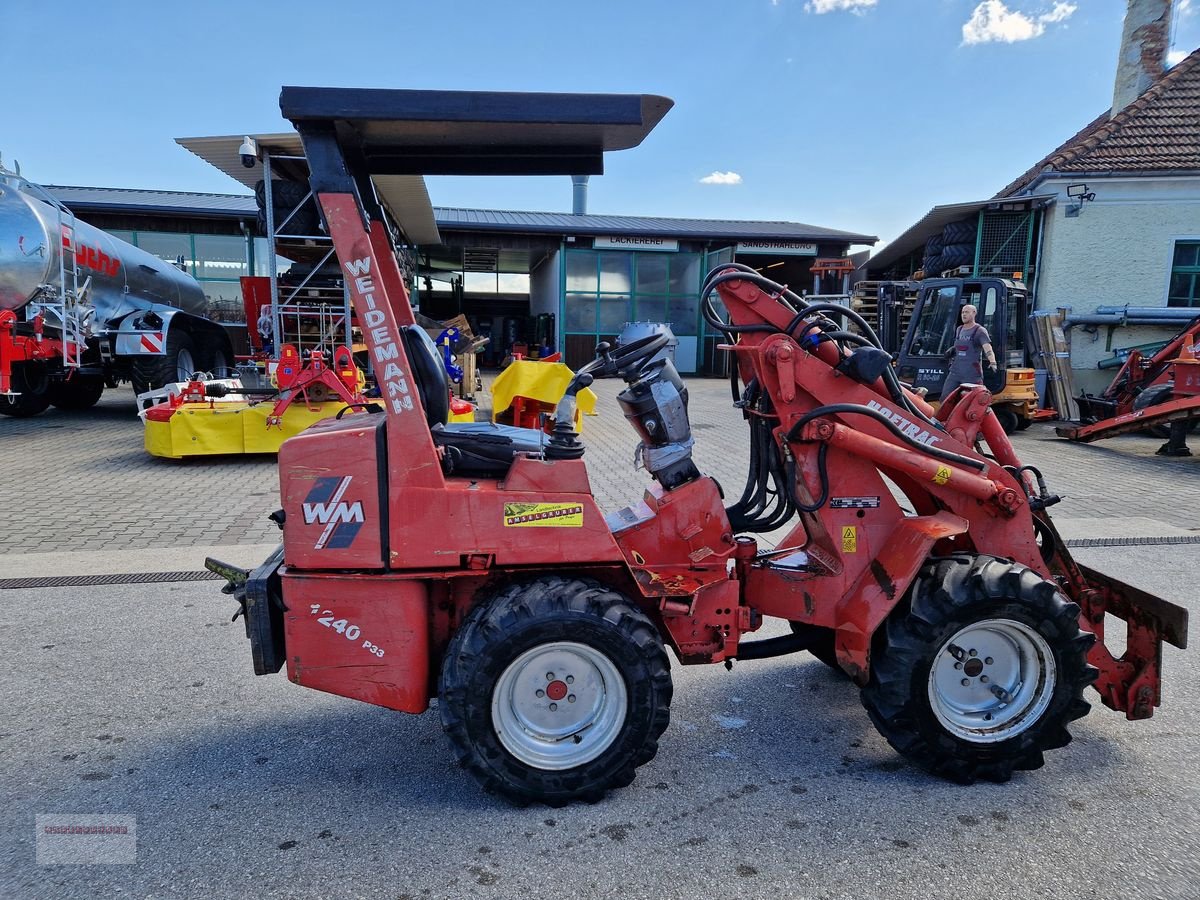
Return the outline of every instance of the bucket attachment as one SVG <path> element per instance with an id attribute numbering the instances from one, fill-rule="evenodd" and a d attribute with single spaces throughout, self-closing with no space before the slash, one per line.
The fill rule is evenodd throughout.
<path id="1" fill-rule="evenodd" d="M 1163 641 L 1184 650 L 1187 642 L 1188 612 L 1184 609 L 1086 566 L 1077 565 L 1082 581 L 1077 598 L 1085 625 L 1096 634 L 1097 640 L 1089 653 L 1089 662 L 1100 670 L 1095 686 L 1106 706 L 1125 713 L 1129 720 L 1149 718 L 1161 700 L 1161 666 Z M 1105 643 L 1105 613 L 1125 621 L 1128 630 L 1125 652 L 1115 658 Z"/>

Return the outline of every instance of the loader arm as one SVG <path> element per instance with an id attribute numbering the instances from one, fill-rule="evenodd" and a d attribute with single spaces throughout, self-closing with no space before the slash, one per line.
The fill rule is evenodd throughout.
<path id="1" fill-rule="evenodd" d="M 803 548 L 808 556 L 806 571 L 786 571 L 766 563 L 746 572 L 748 602 L 763 613 L 836 630 L 836 652 L 840 665 L 862 685 L 868 681 L 872 635 L 905 595 L 926 558 L 962 553 L 982 554 L 1027 565 L 1080 605 L 1080 625 L 1098 637 L 1088 659 L 1100 672 L 1096 686 L 1106 704 L 1136 719 L 1150 715 L 1160 696 L 1161 644 L 1186 645 L 1187 612 L 1171 604 L 1073 562 L 1045 509 L 1058 499 L 1047 494 L 1040 473 L 1023 466 L 990 406 L 991 394 L 982 386 L 963 386 L 944 399 L 937 413 L 899 383 L 869 327 L 848 310 L 806 303 L 801 297 L 777 291 L 756 273 L 734 266 L 710 276 L 706 289 L 718 293 L 730 315 L 726 327 L 743 381 L 766 390 L 776 422 L 773 432 L 794 482 L 799 522 L 779 546 Z M 1104 613 L 1126 620 L 1129 628 L 1128 648 L 1119 659 L 1104 644 Z M 838 604 L 812 602 L 817 577 L 821 595 L 843 598 Z M 798 585 L 807 600 L 801 609 L 791 599 Z"/>

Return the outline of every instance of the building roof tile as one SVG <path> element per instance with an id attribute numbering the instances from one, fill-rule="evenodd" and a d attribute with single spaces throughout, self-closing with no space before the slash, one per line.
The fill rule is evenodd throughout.
<path id="1" fill-rule="evenodd" d="M 1137 99 L 1114 116 L 1107 111 L 1050 153 L 997 194 L 997 198 L 1011 197 L 1027 190 L 1044 173 L 1151 173 L 1200 169 L 1200 50 L 1196 50 L 1166 72 Z"/>

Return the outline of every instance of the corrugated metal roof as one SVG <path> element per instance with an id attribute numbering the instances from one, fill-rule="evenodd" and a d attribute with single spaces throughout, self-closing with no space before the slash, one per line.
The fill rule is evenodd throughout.
<path id="1" fill-rule="evenodd" d="M 67 206 L 98 210 L 150 212 L 168 214 L 222 217 L 256 215 L 257 208 L 254 196 L 134 189 L 46 185 L 45 189 Z"/>
<path id="2" fill-rule="evenodd" d="M 883 271 L 909 253 L 924 245 L 928 239 L 941 233 L 946 225 L 991 207 L 1004 208 L 1010 205 L 1024 206 L 1048 202 L 1055 194 L 1004 200 L 990 199 L 965 203 L 944 205 L 935 207 L 877 254 L 867 261 L 867 270 L 873 272 Z"/>
<path id="3" fill-rule="evenodd" d="M 690 239 L 825 241 L 853 244 L 875 244 L 877 237 L 792 222 L 772 221 L 717 220 L 521 211 L 434 207 L 434 215 L 438 229 L 539 234 L 661 236 Z M 256 215 L 257 208 L 254 196 L 131 189 L 47 185 L 46 190 L 70 207 L 78 207 L 78 211 L 95 210 L 202 216 L 240 217 Z"/>
<path id="4" fill-rule="evenodd" d="M 582 235 L 597 235 L 666 236 L 697 239 L 831 241 L 844 241 L 851 244 L 874 244 L 877 237 L 785 221 L 714 220 L 589 214 L 577 215 L 571 213 L 491 210 L 434 207 L 439 228 L 447 230 L 496 231 Z"/>

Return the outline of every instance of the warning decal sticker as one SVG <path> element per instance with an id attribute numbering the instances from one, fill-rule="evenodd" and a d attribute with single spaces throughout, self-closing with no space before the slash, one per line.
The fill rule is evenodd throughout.
<path id="1" fill-rule="evenodd" d="M 842 544 L 841 548 L 843 553 L 857 553 L 857 543 L 856 526 L 842 526 Z"/>
<path id="2" fill-rule="evenodd" d="M 949 467 L 943 465 L 939 465 L 932 479 L 933 482 L 938 485 L 944 485 L 951 479 L 952 471 Z"/>
<path id="3" fill-rule="evenodd" d="M 505 503 L 504 508 L 504 527 L 582 527 L 584 506 L 577 503 Z"/>

